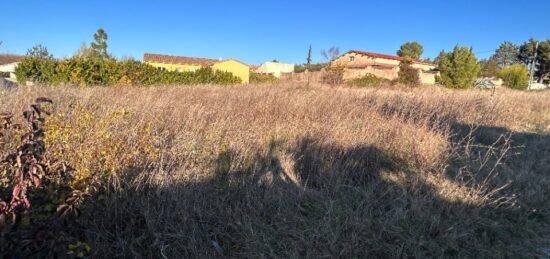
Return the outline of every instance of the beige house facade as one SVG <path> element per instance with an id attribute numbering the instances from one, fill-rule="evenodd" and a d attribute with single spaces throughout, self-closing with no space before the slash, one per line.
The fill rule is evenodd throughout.
<path id="1" fill-rule="evenodd" d="M 330 66 L 339 66 L 344 67 L 344 80 L 347 80 L 361 77 L 367 74 L 372 74 L 378 77 L 392 80 L 398 78 L 399 65 L 403 59 L 402 57 L 384 54 L 356 50 L 352 50 L 343 55 L 332 62 Z M 431 63 L 413 60 L 411 66 L 419 71 L 420 80 L 422 84 L 435 84 L 435 78 L 438 74 L 436 70 L 436 65 Z"/>
<path id="2" fill-rule="evenodd" d="M 271 74 L 278 78 L 280 78 L 282 73 L 290 73 L 294 72 L 295 65 L 294 64 L 290 64 L 277 62 L 265 62 L 257 68 L 256 67 L 255 72 L 260 73 L 267 74 Z"/>

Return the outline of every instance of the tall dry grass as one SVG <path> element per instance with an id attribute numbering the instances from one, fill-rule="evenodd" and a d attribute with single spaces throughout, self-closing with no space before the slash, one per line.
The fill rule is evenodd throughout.
<path id="1" fill-rule="evenodd" d="M 92 256 L 184 258 L 189 257 L 417 257 L 497 257 L 536 256 L 545 231 L 550 225 L 550 187 L 550 92 L 523 92 L 500 89 L 493 97 L 489 91 L 476 90 L 456 91 L 432 87 L 409 89 L 358 89 L 278 84 L 273 86 L 112 88 L 22 88 L 0 93 L 0 111 L 21 111 L 34 97 L 47 96 L 56 102 L 57 126 L 66 129 L 78 128 L 82 114 L 74 113 L 75 107 L 85 107 L 96 118 L 108 118 L 122 109 L 129 115 L 119 122 L 91 124 L 80 129 L 79 137 L 66 133 L 67 139 L 51 139 L 49 145 L 63 144 L 64 154 L 76 154 L 87 150 L 84 144 L 108 147 L 113 138 L 119 143 L 115 152 L 95 151 L 86 155 L 67 155 L 66 159 L 90 170 L 111 172 L 115 188 L 87 201 L 75 232 L 92 247 Z M 114 137 L 99 137 L 110 129 Z"/>

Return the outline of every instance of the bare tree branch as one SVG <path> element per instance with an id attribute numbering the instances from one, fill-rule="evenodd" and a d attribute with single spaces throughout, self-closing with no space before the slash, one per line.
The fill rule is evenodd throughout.
<path id="1" fill-rule="evenodd" d="M 332 47 L 327 50 L 322 50 L 321 53 L 326 60 L 329 61 L 329 62 L 334 60 L 340 56 L 340 51 L 338 47 Z"/>

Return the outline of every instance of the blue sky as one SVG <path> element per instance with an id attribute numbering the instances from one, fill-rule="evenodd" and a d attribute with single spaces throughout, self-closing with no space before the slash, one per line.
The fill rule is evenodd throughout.
<path id="1" fill-rule="evenodd" d="M 474 0 L 452 1 L 400 1 L 394 0 L 372 1 L 301 1 L 281 0 L 245 1 L 241 0 L 223 1 L 204 0 L 200 1 L 113 1 L 101 0 L 87 1 L 73 0 L 43 1 L 9 0 L 3 3 L 0 53 L 25 54 L 26 50 L 36 44 L 43 44 L 57 57 L 71 56 L 82 42 L 90 43 L 97 28 L 104 28 L 108 34 L 109 51 L 118 57 L 134 57 L 141 60 L 144 52 L 216 58 L 234 58 L 253 64 L 275 59 L 283 62 L 304 63 L 308 47 L 312 44 L 314 61 L 323 61 L 319 51 L 336 45 L 342 52 L 353 49 L 392 54 L 406 41 L 417 41 L 423 44 L 425 51 L 423 56 L 433 58 L 442 50 L 451 50 L 455 45 L 472 46 L 479 57 L 487 57 L 504 40 L 520 43 L 531 37 L 542 39 L 550 38 L 550 19 L 546 16 L 550 10 L 550 0 L 517 1 Z"/>

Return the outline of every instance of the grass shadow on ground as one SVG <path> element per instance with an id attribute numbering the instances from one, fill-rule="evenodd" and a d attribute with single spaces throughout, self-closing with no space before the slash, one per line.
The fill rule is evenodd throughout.
<path id="1" fill-rule="evenodd" d="M 373 256 L 387 258 L 462 257 L 511 257 L 525 254 L 528 249 L 520 239 L 531 237 L 530 229 L 522 229 L 511 224 L 533 224 L 520 211 L 446 200 L 439 196 L 433 186 L 425 182 L 400 161 L 373 146 L 360 146 L 349 148 L 325 143 L 313 138 L 302 138 L 293 149 L 286 149 L 273 142 L 268 150 L 259 151 L 253 159 L 243 166 L 234 165 L 238 152 L 229 150 L 220 154 L 210 176 L 199 181 L 181 181 L 176 178 L 160 186 L 151 186 L 140 190 L 130 189 L 93 202 L 94 208 L 85 236 L 94 248 L 94 256 L 190 258 L 188 257 L 286 257 L 290 258 L 349 257 Z"/>
<path id="2" fill-rule="evenodd" d="M 513 217 L 509 217 L 517 228 L 523 228 L 535 230 L 537 239 L 544 239 L 544 231 L 539 230 L 550 228 L 550 200 L 546 197 L 550 197 L 550 134 L 542 132 L 515 132 L 503 127 L 481 126 L 473 126 L 461 124 L 456 124 L 452 127 L 456 137 L 455 142 L 461 139 L 470 138 L 471 156 L 470 162 L 476 162 L 478 167 L 484 156 L 489 152 L 493 153 L 493 157 L 497 157 L 504 147 L 508 149 L 507 154 L 496 166 L 494 184 L 510 183 L 508 187 L 503 191 L 503 195 L 515 195 L 516 202 Z M 484 177 L 490 168 L 477 172 L 481 177 L 477 177 L 477 182 Z M 488 149 L 489 145 L 495 149 Z M 502 217 L 507 217 L 506 213 Z"/>

